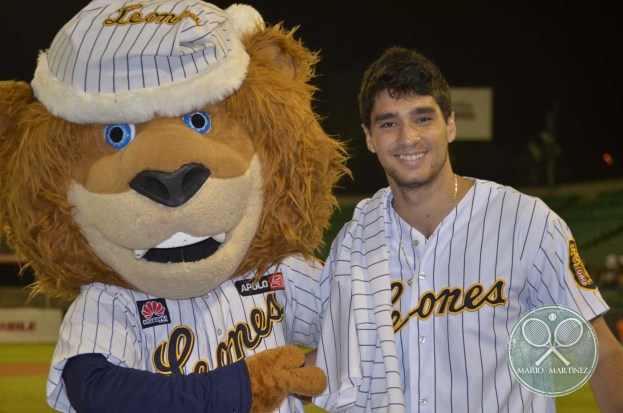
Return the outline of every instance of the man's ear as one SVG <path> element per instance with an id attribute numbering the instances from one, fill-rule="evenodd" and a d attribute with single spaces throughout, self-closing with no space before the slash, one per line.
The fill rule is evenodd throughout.
<path id="1" fill-rule="evenodd" d="M 373 153 L 377 153 L 376 152 L 372 138 L 369 130 L 364 124 L 360 124 L 364 132 L 366 139 L 366 144 L 369 151 Z"/>
<path id="2" fill-rule="evenodd" d="M 448 143 L 449 143 L 453 142 L 456 138 L 456 127 L 454 113 L 453 111 L 446 122 L 447 133 L 447 137 Z"/>
<path id="3" fill-rule="evenodd" d="M 6 139 L 6 133 L 9 129 L 19 113 L 31 102 L 34 100 L 33 94 L 29 84 L 22 81 L 0 81 L 0 140 Z"/>

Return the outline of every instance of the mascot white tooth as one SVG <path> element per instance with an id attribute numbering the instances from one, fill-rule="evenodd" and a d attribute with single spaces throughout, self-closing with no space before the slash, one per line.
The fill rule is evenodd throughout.
<path id="1" fill-rule="evenodd" d="M 333 190 L 342 176 L 349 175 L 344 144 L 324 133 L 312 105 L 315 89 L 311 82 L 318 57 L 281 24 L 265 25 L 257 10 L 239 3 L 224 9 L 203 1 L 171 0 L 136 1 L 93 0 L 57 33 L 49 48 L 41 52 L 32 82 L 2 81 L 0 87 L 0 224 L 6 241 L 36 274 L 35 292 L 73 300 L 63 320 L 48 379 L 47 400 L 54 409 L 66 412 L 291 412 L 303 410 L 299 396 L 318 395 L 326 385 L 325 375 L 314 366 L 303 366 L 304 354 L 297 344 L 314 347 L 318 338 L 320 305 L 318 280 L 322 265 L 315 258 L 336 203 Z"/>

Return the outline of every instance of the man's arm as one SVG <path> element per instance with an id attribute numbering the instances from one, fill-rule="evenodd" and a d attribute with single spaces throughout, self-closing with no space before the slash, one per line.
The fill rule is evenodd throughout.
<path id="1" fill-rule="evenodd" d="M 594 395 L 600 408 L 603 413 L 618 413 L 623 412 L 623 347 L 618 341 L 602 317 L 598 317 L 590 321 L 596 333 L 599 347 L 599 355 L 597 367 L 589 380 L 590 385 Z"/>

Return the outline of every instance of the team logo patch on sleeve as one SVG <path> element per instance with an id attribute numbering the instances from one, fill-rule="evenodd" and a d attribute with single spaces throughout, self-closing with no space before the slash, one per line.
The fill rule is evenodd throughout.
<path id="1" fill-rule="evenodd" d="M 576 244 L 574 240 L 570 239 L 568 242 L 569 248 L 569 260 L 568 264 L 575 281 L 580 287 L 593 290 L 597 288 L 585 267 L 581 258 Z"/>
<path id="2" fill-rule="evenodd" d="M 263 276 L 259 281 L 255 282 L 252 280 L 240 280 L 235 282 L 235 285 L 241 296 L 249 296 L 277 290 L 285 290 L 285 285 L 282 273 L 274 273 L 272 274 Z"/>
<path id="3" fill-rule="evenodd" d="M 169 324 L 171 321 L 169 312 L 166 304 L 166 300 L 161 298 L 153 299 L 137 301 L 137 305 L 139 312 L 142 329 L 164 324 Z"/>

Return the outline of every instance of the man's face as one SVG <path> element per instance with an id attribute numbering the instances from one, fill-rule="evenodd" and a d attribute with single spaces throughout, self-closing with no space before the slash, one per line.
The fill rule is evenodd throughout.
<path id="1" fill-rule="evenodd" d="M 369 150 L 377 155 L 391 187 L 418 187 L 431 181 L 437 176 L 448 159 L 448 144 L 455 139 L 456 131 L 453 113 L 446 124 L 438 104 L 431 95 L 424 96 L 413 94 L 396 99 L 392 98 L 387 91 L 383 91 L 377 97 L 371 113 L 370 128 L 362 124 L 366 137 L 366 143 Z"/>

